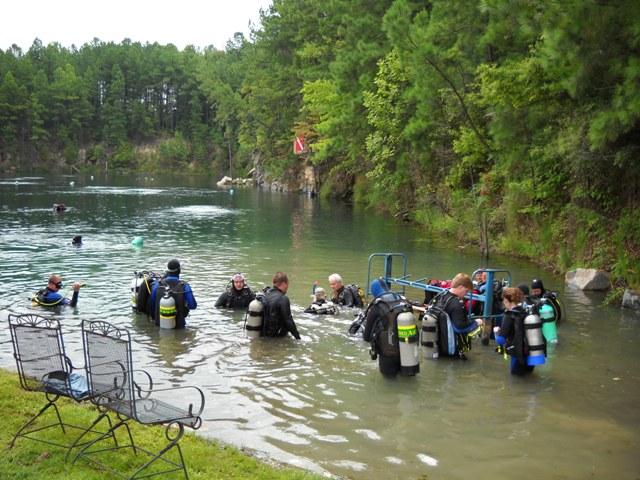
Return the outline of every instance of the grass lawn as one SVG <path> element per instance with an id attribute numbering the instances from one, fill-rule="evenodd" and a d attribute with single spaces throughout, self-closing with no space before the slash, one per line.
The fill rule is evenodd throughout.
<path id="1" fill-rule="evenodd" d="M 82 459 L 72 465 L 71 461 L 75 448 L 69 460 L 65 460 L 66 449 L 19 437 L 12 449 L 8 449 L 11 439 L 22 425 L 45 405 L 45 394 L 37 392 L 27 392 L 21 389 L 17 374 L 0 369 L 0 409 L 4 423 L 0 431 L 0 447 L 3 451 L 0 457 L 0 479 L 23 480 L 94 480 L 101 480 L 115 477 Z M 232 447 L 195 436 L 189 432 L 180 441 L 190 479 L 196 480 L 201 479 L 318 479 L 323 477 L 292 468 L 282 468 L 263 462 Z M 63 422 L 67 424 L 88 426 L 98 415 L 97 410 L 89 403 L 80 404 L 64 398 L 57 400 Z M 164 428 L 143 426 L 131 423 L 132 434 L 136 444 L 148 450 L 159 451 L 166 443 Z M 145 461 L 144 455 L 135 455 L 130 447 L 109 453 L 108 464 L 117 471 L 131 473 Z M 70 444 L 78 433 L 72 429 L 65 436 L 59 427 L 38 433 L 60 443 Z M 184 478 L 181 471 L 153 478 Z M 50 408 L 45 415 L 45 421 L 55 419 L 54 411 Z"/>

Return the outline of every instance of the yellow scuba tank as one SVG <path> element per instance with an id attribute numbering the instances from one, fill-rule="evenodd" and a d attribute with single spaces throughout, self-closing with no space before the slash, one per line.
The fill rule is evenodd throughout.
<path id="1" fill-rule="evenodd" d="M 421 346 L 422 344 L 424 358 L 429 359 L 439 359 L 438 340 L 438 319 L 435 312 L 432 310 L 427 310 L 424 315 L 422 323 L 421 336 Z"/>
<path id="2" fill-rule="evenodd" d="M 175 300 L 171 295 L 168 289 L 160 300 L 159 309 L 159 324 L 160 328 L 165 329 L 174 329 L 176 326 L 176 316 L 177 312 Z"/>
<path id="3" fill-rule="evenodd" d="M 401 374 L 405 376 L 412 376 L 419 372 L 418 332 L 414 316 L 411 311 L 405 311 L 398 314 L 396 319 L 397 323 L 398 337 L 400 356 Z"/>
<path id="4" fill-rule="evenodd" d="M 542 334 L 542 323 L 539 317 L 535 310 L 527 315 L 524 320 L 524 324 L 526 339 L 529 349 L 529 354 L 527 357 L 527 365 L 532 366 L 545 364 L 545 351 L 544 340 Z"/>
<path id="5" fill-rule="evenodd" d="M 264 311 L 264 307 L 260 298 L 263 295 L 259 294 L 250 302 L 245 320 L 245 328 L 247 332 L 247 336 L 252 340 L 261 336 L 262 327 Z"/>

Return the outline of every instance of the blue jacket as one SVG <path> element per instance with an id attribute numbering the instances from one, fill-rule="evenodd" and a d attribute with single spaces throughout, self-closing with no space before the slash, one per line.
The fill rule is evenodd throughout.
<path id="1" fill-rule="evenodd" d="M 183 295 L 184 295 L 185 304 L 189 310 L 195 310 L 197 307 L 197 303 L 191 288 L 189 284 L 185 282 L 184 285 Z M 159 283 L 155 282 L 152 288 L 151 299 L 151 305 L 156 305 L 156 300 L 157 290 Z M 164 278 L 168 280 L 171 279 L 175 280 L 179 280 L 179 275 L 167 274 Z"/>

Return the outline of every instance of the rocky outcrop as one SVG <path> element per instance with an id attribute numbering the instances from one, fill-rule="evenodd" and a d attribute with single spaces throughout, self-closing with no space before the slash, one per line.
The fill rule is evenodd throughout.
<path id="1" fill-rule="evenodd" d="M 631 289 L 626 289 L 623 295 L 622 303 L 622 307 L 631 309 L 636 311 L 640 311 L 640 291 Z"/>
<path id="2" fill-rule="evenodd" d="M 215 184 L 220 187 L 222 186 L 243 185 L 250 185 L 254 183 L 252 179 L 248 178 L 237 178 L 233 179 L 228 176 L 224 176 Z"/>
<path id="3" fill-rule="evenodd" d="M 608 290 L 611 285 L 610 279 L 608 273 L 601 270 L 593 269 L 587 269 L 579 268 L 575 270 L 567 272 L 565 276 L 565 282 L 568 286 L 577 288 L 581 290 Z"/>

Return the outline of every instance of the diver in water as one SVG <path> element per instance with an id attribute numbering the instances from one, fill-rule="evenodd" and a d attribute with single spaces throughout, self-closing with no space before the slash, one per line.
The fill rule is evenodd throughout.
<path id="1" fill-rule="evenodd" d="M 197 309 L 197 303 L 192 291 L 191 286 L 186 282 L 180 279 L 181 267 L 180 263 L 177 259 L 173 259 L 168 262 L 165 276 L 153 285 L 150 299 L 150 303 L 152 310 L 152 316 L 156 324 L 160 325 L 160 303 L 163 296 L 168 295 L 174 299 L 175 307 L 175 328 L 184 328 L 186 324 L 186 318 L 191 310 Z"/>
<path id="2" fill-rule="evenodd" d="M 273 286 L 266 291 L 264 296 L 265 308 L 262 330 L 262 336 L 269 337 L 284 337 L 290 332 L 295 339 L 300 340 L 300 336 L 290 310 L 290 303 L 289 299 L 286 295 L 289 285 L 289 281 L 287 275 L 282 272 L 276 272 L 272 280 Z"/>
<path id="3" fill-rule="evenodd" d="M 440 357 L 456 357 L 466 360 L 465 352 L 471 348 L 471 337 L 478 333 L 480 328 L 484 323 L 481 318 L 469 319 L 465 304 L 465 298 L 474 287 L 469 276 L 463 273 L 458 273 L 453 279 L 449 288 L 436 296 L 431 304 L 438 307 L 446 314 L 438 316 L 438 324 L 439 340 L 438 344 Z"/>
<path id="4" fill-rule="evenodd" d="M 219 297 L 215 304 L 216 308 L 246 309 L 251 301 L 255 298 L 255 294 L 249 287 L 243 274 L 241 273 L 236 273 L 232 278 L 226 290 Z"/>
<path id="5" fill-rule="evenodd" d="M 362 303 L 359 298 L 356 290 L 351 285 L 347 286 L 344 285 L 342 277 L 338 273 L 334 273 L 328 276 L 329 284 L 332 290 L 332 296 L 331 301 L 336 305 L 340 305 L 348 307 L 363 307 Z"/>
<path id="6" fill-rule="evenodd" d="M 71 299 L 65 298 L 60 292 L 63 286 L 62 278 L 58 275 L 53 275 L 49 277 L 47 286 L 43 289 L 37 292 L 35 296 L 31 299 L 37 305 L 48 307 L 53 307 L 61 305 L 67 305 L 73 307 L 77 305 L 81 285 L 78 281 L 73 284 L 73 294 Z"/>
<path id="7" fill-rule="evenodd" d="M 505 311 L 501 327 L 495 327 L 494 330 L 497 345 L 504 347 L 506 353 L 511 356 L 510 365 L 510 372 L 514 375 L 524 375 L 530 373 L 534 370 L 534 366 L 527 363 L 528 348 L 525 330 L 525 319 L 527 313 L 523 304 L 525 300 L 525 296 L 520 288 L 505 288 L 503 291 L 503 302 Z"/>
<path id="8" fill-rule="evenodd" d="M 394 377 L 402 370 L 400 348 L 398 334 L 398 317 L 405 312 L 411 312 L 411 305 L 400 294 L 390 291 L 384 279 L 380 278 L 372 281 L 370 288 L 373 299 L 367 309 L 365 316 L 365 326 L 363 334 L 363 339 L 371 344 L 370 353 L 372 360 L 378 359 L 379 370 L 385 377 Z"/>
<path id="9" fill-rule="evenodd" d="M 73 246 L 80 247 L 82 244 L 82 236 L 78 235 L 73 237 L 72 242 L 71 242 Z"/>
<path id="10" fill-rule="evenodd" d="M 322 314 L 334 314 L 338 311 L 336 306 L 331 302 L 326 300 L 326 291 L 321 287 L 315 287 L 314 293 L 312 295 L 313 300 L 312 304 L 307 307 L 304 311 L 305 313 Z"/>

